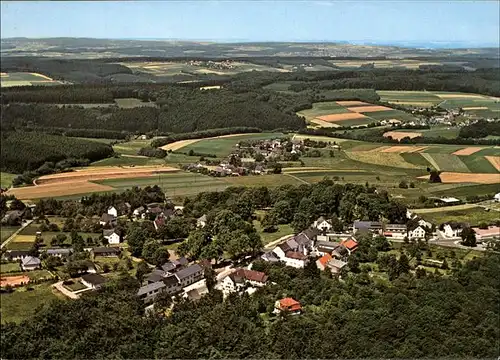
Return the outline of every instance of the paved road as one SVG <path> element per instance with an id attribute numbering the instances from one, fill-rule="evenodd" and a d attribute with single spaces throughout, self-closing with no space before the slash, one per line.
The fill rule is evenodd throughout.
<path id="1" fill-rule="evenodd" d="M 0 245 L 0 248 L 3 248 L 9 244 L 19 233 L 20 232 L 26 227 L 34 221 L 32 220 L 27 220 L 21 227 Z"/>

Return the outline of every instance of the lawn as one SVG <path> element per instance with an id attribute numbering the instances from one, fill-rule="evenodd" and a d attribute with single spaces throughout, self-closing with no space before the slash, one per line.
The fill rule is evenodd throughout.
<path id="1" fill-rule="evenodd" d="M 124 156 L 112 157 L 97 161 L 92 163 L 91 166 L 137 166 L 158 165 L 165 165 L 165 160 L 163 159 L 143 157 L 135 157 L 135 154 L 134 157 Z"/>
<path id="2" fill-rule="evenodd" d="M 214 154 L 218 157 L 224 157 L 230 154 L 239 142 L 243 140 L 263 140 L 283 137 L 283 133 L 260 133 L 256 134 L 246 134 L 230 137 L 221 138 L 203 139 L 194 143 L 181 148 L 178 150 L 186 154 L 191 150 L 197 153 Z"/>
<path id="3" fill-rule="evenodd" d="M 72 281 L 72 283 L 68 285 L 63 285 L 65 288 L 72 292 L 75 292 L 81 290 L 86 289 L 88 288 L 79 281 Z"/>
<path id="4" fill-rule="evenodd" d="M 4 273 L 18 271 L 22 271 L 18 262 L 11 262 L 9 263 L 0 263 L 0 273 Z"/>
<path id="5" fill-rule="evenodd" d="M 254 219 L 253 224 L 254 226 L 261 237 L 263 244 L 265 245 L 280 238 L 284 236 L 289 235 L 294 233 L 293 229 L 288 224 L 278 225 L 278 229 L 276 232 L 270 233 L 263 232 L 262 228 L 259 221 L 255 220 Z"/>
<path id="6" fill-rule="evenodd" d="M 449 184 L 452 185 L 450 188 L 441 190 L 430 190 L 437 196 L 441 196 L 460 197 L 464 198 L 468 196 L 479 195 L 490 195 L 492 196 L 500 191 L 500 184 L 491 184 L 471 185 L 461 186 L 457 187 L 456 184 Z"/>
<path id="7" fill-rule="evenodd" d="M 5 293 L 0 294 L 0 315 L 2 323 L 13 322 L 18 323 L 31 317 L 39 306 L 45 306 L 53 301 L 59 301 L 60 297 L 56 296 L 53 292 L 50 284 L 46 283 L 43 284 L 31 286 L 34 290 L 28 291 L 23 287 L 17 289 L 13 292 L 9 294 Z"/>
<path id="8" fill-rule="evenodd" d="M 12 181 L 17 175 L 15 174 L 0 172 L 0 187 L 3 188 L 8 188 L 12 185 Z"/>
<path id="9" fill-rule="evenodd" d="M 487 211 L 480 207 L 471 208 L 460 210 L 446 210 L 431 212 L 424 212 L 426 213 L 418 212 L 418 214 L 425 220 L 436 224 L 440 224 L 452 221 L 457 222 L 463 222 L 468 223 L 472 226 L 476 226 L 482 222 L 491 223 L 498 221 L 500 213 L 495 211 Z"/>
<path id="10" fill-rule="evenodd" d="M 0 241 L 2 242 L 8 239 L 12 234 L 16 232 L 19 228 L 18 226 L 1 226 L 0 229 Z"/>

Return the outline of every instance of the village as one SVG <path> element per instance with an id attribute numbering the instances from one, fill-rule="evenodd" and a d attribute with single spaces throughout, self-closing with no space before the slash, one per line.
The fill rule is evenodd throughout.
<path id="1" fill-rule="evenodd" d="M 292 139 L 288 137 L 266 140 L 243 141 L 237 144 L 234 151 L 221 161 L 208 159 L 202 155 L 199 162 L 184 165 L 183 170 L 217 177 L 274 174 L 280 173 L 283 162 L 297 162 L 304 163 L 299 159 L 302 157 L 321 157 L 322 153 L 317 149 L 329 149 L 331 158 L 335 156 L 335 151 L 339 151 L 342 148 L 335 142 L 316 141 L 308 139 Z"/>
<path id="2" fill-rule="evenodd" d="M 207 260 L 192 261 L 171 251 L 166 261 L 154 264 L 132 257 L 127 248 L 127 239 L 122 226 L 124 221 L 140 223 L 148 219 L 152 221 L 155 231 L 161 231 L 170 220 L 183 218 L 183 207 L 165 203 L 155 202 L 133 209 L 128 203 L 120 207 L 110 206 L 100 217 L 96 216 L 94 225 L 103 229 L 94 246 L 89 246 L 91 239 L 81 243 L 72 238 L 72 246 L 56 241 L 58 237 L 53 238 L 48 247 L 36 247 L 29 250 L 2 250 L 2 264 L 18 264 L 23 273 L 45 269 L 57 274 L 53 279 L 53 286 L 68 298 L 75 299 L 89 291 L 97 290 L 110 280 L 110 274 L 138 270 L 137 261 L 144 265 L 141 275 L 137 276 L 141 284 L 136 294 L 144 303 L 147 309 L 152 310 L 158 296 L 171 296 L 173 301 L 180 298 L 196 300 L 208 292 L 207 277 L 214 277 L 215 289 L 221 290 L 225 298 L 233 293 L 251 293 L 268 284 L 268 273 L 252 270 L 254 262 L 278 263 L 290 267 L 302 269 L 312 264 L 320 270 L 340 279 L 349 271 L 349 258 L 358 251 L 360 238 L 382 239 L 394 243 L 434 243 L 444 247 L 465 248 L 461 234 L 469 229 L 468 224 L 451 222 L 437 225 L 428 222 L 408 210 L 406 224 L 394 224 L 376 221 L 354 221 L 348 231 L 335 231 L 332 221 L 322 216 L 318 218 L 305 230 L 295 235 L 286 236 L 273 243 L 267 244 L 261 252 L 238 261 L 225 262 L 222 267 L 215 262 Z M 494 240 L 498 241 L 500 230 L 499 226 L 474 227 L 476 249 L 485 250 L 489 241 Z M 17 219 L 23 222 L 23 227 L 28 226 L 34 221 L 39 223 L 41 219 L 33 219 L 32 207 L 7 212 L 2 221 L 11 223 Z M 301 304 L 295 298 L 276 299 L 275 313 L 285 310 L 298 315 L 302 310 Z M 9 280 L 8 274 L 3 274 L 2 285 L 7 291 L 32 282 L 27 276 L 14 276 Z M 207 224 L 207 214 L 196 219 L 196 228 L 203 229 Z M 37 231 L 35 244 L 43 243 L 43 231 Z M 443 267 L 443 261 L 430 260 L 430 266 Z M 69 276 L 54 270 L 65 265 Z M 41 226 L 47 230 L 55 230 L 52 222 L 48 227 Z"/>

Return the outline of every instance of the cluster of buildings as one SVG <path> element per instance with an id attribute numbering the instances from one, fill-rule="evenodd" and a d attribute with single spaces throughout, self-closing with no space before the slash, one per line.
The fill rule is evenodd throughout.
<path id="1" fill-rule="evenodd" d="M 180 293 L 191 285 L 203 279 L 204 277 L 204 266 L 210 266 L 206 264 L 202 265 L 197 263 L 191 265 L 184 257 L 173 261 L 169 261 L 162 265 L 161 268 L 155 269 L 145 277 L 143 284 L 139 289 L 136 295 L 146 303 L 150 303 L 161 293 L 165 293 L 170 295 L 174 295 Z"/>

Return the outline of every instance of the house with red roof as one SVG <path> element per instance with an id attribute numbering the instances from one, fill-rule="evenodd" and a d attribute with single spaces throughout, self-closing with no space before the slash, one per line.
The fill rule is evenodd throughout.
<path id="1" fill-rule="evenodd" d="M 276 301 L 275 306 L 274 313 L 280 313 L 284 311 L 285 311 L 293 315 L 302 313 L 302 307 L 299 301 L 296 300 L 292 298 L 289 297 Z"/>
<path id="2" fill-rule="evenodd" d="M 327 253 L 316 261 L 317 267 L 322 271 L 326 269 L 327 267 L 328 262 L 334 258 L 329 254 Z"/>
<path id="3" fill-rule="evenodd" d="M 345 247 L 347 250 L 349 254 L 349 255 L 356 250 L 358 246 L 358 242 L 353 238 L 348 238 L 350 239 L 343 240 L 341 243 L 341 245 Z"/>

